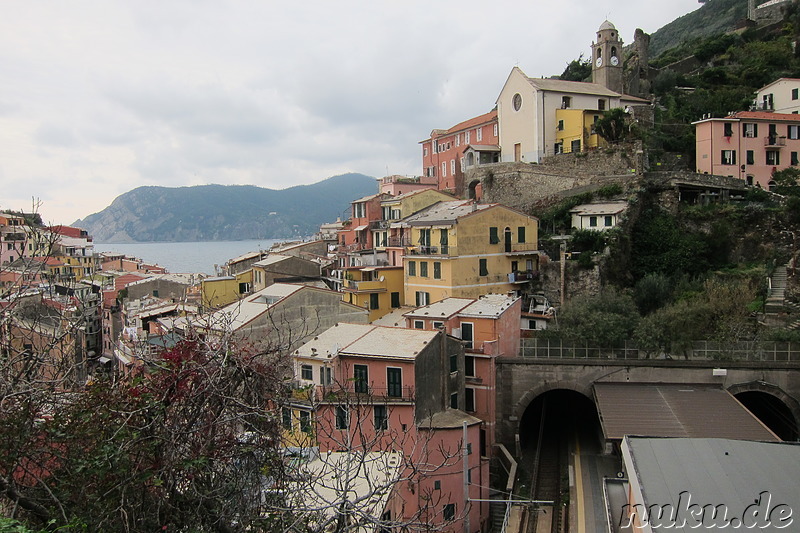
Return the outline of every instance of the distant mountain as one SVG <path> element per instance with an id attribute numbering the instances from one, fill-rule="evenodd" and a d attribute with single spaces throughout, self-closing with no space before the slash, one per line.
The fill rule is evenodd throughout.
<path id="1" fill-rule="evenodd" d="M 680 17 L 662 27 L 651 35 L 649 51 L 652 58 L 667 50 L 692 39 L 706 37 L 735 29 L 738 22 L 747 17 L 748 0 L 708 0 L 698 9 Z"/>
<path id="2" fill-rule="evenodd" d="M 332 177 L 314 184 L 276 190 L 252 186 L 228 185 L 209 185 L 173 188 L 153 186 L 139 187 L 117 197 L 109 207 L 72 224 L 88 231 L 97 242 L 185 242 L 254 239 L 272 239 L 306 237 L 318 232 L 320 224 L 349 216 L 347 209 L 353 200 L 378 192 L 376 179 L 362 174 L 351 173 Z"/>

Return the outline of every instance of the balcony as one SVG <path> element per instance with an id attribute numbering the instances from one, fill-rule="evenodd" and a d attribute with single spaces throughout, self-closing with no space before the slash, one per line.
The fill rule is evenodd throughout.
<path id="1" fill-rule="evenodd" d="M 533 243 L 515 243 L 513 244 L 506 244 L 504 249 L 506 254 L 519 255 L 530 255 L 538 253 L 538 246 Z"/>
<path id="2" fill-rule="evenodd" d="M 509 283 L 526 283 L 526 282 L 538 279 L 539 273 L 535 271 L 530 270 L 526 271 L 514 271 L 508 274 L 508 279 Z"/>
<path id="3" fill-rule="evenodd" d="M 412 247 L 410 251 L 410 255 L 433 256 L 454 256 L 458 254 L 454 246 L 444 245 L 433 246 L 427 245 L 421 245 Z"/>
<path id="4" fill-rule="evenodd" d="M 375 403 L 392 402 L 401 402 L 405 403 L 414 402 L 415 398 L 415 392 L 414 388 L 410 386 L 390 387 L 365 387 L 358 391 L 353 390 L 354 384 L 350 384 L 349 389 L 343 389 L 337 385 L 325 386 L 317 386 L 315 394 L 317 401 L 325 403 L 348 403 L 352 405 L 363 405 Z"/>
<path id="5" fill-rule="evenodd" d="M 378 220 L 369 222 L 369 230 L 384 230 L 388 229 L 392 221 L 386 220 Z"/>
<path id="6" fill-rule="evenodd" d="M 410 240 L 407 236 L 405 237 L 389 237 L 388 242 L 388 246 L 393 247 L 407 247 L 412 246 Z"/>
<path id="7" fill-rule="evenodd" d="M 384 282 L 378 281 L 368 281 L 346 280 L 343 289 L 348 292 L 386 292 L 386 286 Z"/>
<path id="8" fill-rule="evenodd" d="M 764 138 L 764 146 L 769 147 L 781 147 L 785 146 L 786 142 L 786 137 L 784 136 L 771 135 Z"/>

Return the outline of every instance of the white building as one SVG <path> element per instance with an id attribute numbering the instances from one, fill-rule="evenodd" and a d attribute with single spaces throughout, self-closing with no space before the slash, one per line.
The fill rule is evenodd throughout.
<path id="1" fill-rule="evenodd" d="M 780 78 L 763 87 L 756 92 L 756 97 L 754 103 L 754 110 L 767 111 L 772 111 L 776 113 L 793 114 L 798 114 L 800 111 L 800 79 L 794 78 Z"/>

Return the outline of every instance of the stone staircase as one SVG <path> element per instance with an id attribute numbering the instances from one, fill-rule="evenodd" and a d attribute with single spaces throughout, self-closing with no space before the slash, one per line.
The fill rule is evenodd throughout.
<path id="1" fill-rule="evenodd" d="M 781 315 L 789 319 L 786 325 L 787 329 L 800 329 L 800 304 L 793 302 L 785 301 L 785 293 L 787 285 L 787 266 L 778 266 L 775 270 L 770 279 L 770 290 L 765 303 L 765 314 L 770 315 Z"/>
<path id="2" fill-rule="evenodd" d="M 771 287 L 766 299 L 765 310 L 766 314 L 779 314 L 786 311 L 785 304 L 785 292 L 787 284 L 787 270 L 785 266 L 776 267 L 771 277 Z"/>

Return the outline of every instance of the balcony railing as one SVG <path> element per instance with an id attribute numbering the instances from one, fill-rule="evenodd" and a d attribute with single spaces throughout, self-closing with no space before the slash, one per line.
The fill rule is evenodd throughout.
<path id="1" fill-rule="evenodd" d="M 422 245 L 414 246 L 410 251 L 410 255 L 423 255 L 427 256 L 431 255 L 446 256 L 454 256 L 458 255 L 455 246 L 446 245 Z"/>
<path id="2" fill-rule="evenodd" d="M 408 237 L 389 237 L 388 242 L 388 246 L 395 247 L 408 247 L 413 245 Z"/>
<path id="3" fill-rule="evenodd" d="M 508 281 L 511 283 L 522 283 L 538 279 L 538 272 L 530 270 L 528 271 L 514 271 L 508 274 Z"/>
<path id="4" fill-rule="evenodd" d="M 764 138 L 765 146 L 785 146 L 786 142 L 786 137 L 784 136 L 771 135 Z"/>
<path id="5" fill-rule="evenodd" d="M 386 286 L 384 282 L 376 281 L 368 281 L 346 280 L 344 288 L 351 291 L 386 291 Z"/>
<path id="6" fill-rule="evenodd" d="M 336 385 L 326 386 L 317 386 L 315 396 L 316 400 L 321 402 L 340 403 L 345 401 L 353 405 L 358 403 L 367 404 L 379 402 L 413 402 L 415 399 L 415 389 L 411 386 L 385 387 L 375 387 L 369 386 L 363 387 L 359 387 L 359 391 L 354 390 L 354 383 L 348 389 L 344 389 Z"/>

